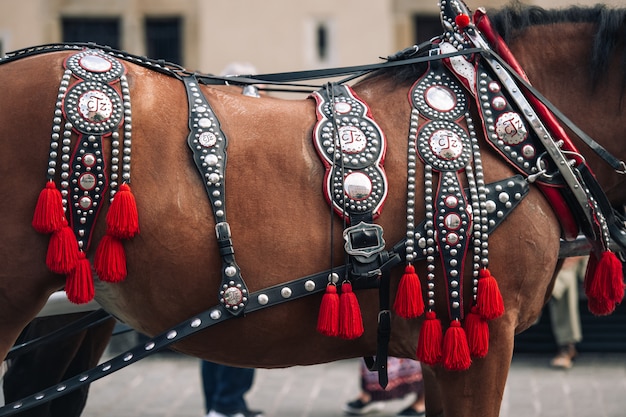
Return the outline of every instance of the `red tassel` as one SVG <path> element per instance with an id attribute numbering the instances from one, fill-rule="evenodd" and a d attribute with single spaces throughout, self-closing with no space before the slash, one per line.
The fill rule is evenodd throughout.
<path id="1" fill-rule="evenodd" d="M 477 294 L 477 302 L 479 314 L 488 321 L 499 317 L 504 313 L 504 303 L 497 282 L 486 267 L 479 271 L 479 276 Z"/>
<path id="2" fill-rule="evenodd" d="M 106 217 L 107 227 L 107 233 L 115 237 L 122 239 L 126 239 L 131 238 L 139 233 L 138 214 L 135 199 L 130 189 L 129 185 L 124 183 L 120 186 L 118 191 L 114 197 Z"/>
<path id="3" fill-rule="evenodd" d="M 354 339 L 360 337 L 364 331 L 362 318 L 359 304 L 356 295 L 352 290 L 352 286 L 350 282 L 346 281 L 341 286 L 340 306 L 339 317 L 339 336 L 345 339 Z"/>
<path id="4" fill-rule="evenodd" d="M 100 280 L 107 282 L 115 283 L 124 280 L 127 274 L 125 250 L 120 239 L 113 237 L 109 235 L 105 235 L 99 243 L 94 259 L 94 268 L 97 273 Z"/>
<path id="5" fill-rule="evenodd" d="M 591 312 L 596 315 L 606 315 L 610 314 L 615 310 L 615 306 L 621 302 L 624 296 L 624 285 L 622 268 L 622 264 L 612 251 L 604 251 L 599 260 L 592 254 L 589 258 L 585 279 L 585 291 L 588 298 L 588 307 Z"/>
<path id="6" fill-rule="evenodd" d="M 421 327 L 418 342 L 416 354 L 418 360 L 428 365 L 435 365 L 441 362 L 442 356 L 442 343 L 443 337 L 441 324 L 433 311 L 427 311 L 425 315 L 426 318 Z"/>
<path id="7" fill-rule="evenodd" d="M 424 303 L 422 293 L 420 280 L 416 273 L 413 265 L 410 264 L 405 267 L 405 272 L 401 279 L 394 304 L 394 309 L 397 315 L 406 319 L 418 317 L 424 312 Z"/>
<path id="8" fill-rule="evenodd" d="M 317 329 L 318 332 L 324 335 L 333 337 L 339 335 L 339 297 L 335 284 L 329 283 L 326 288 L 325 294 L 323 295 L 318 316 Z"/>
<path id="9" fill-rule="evenodd" d="M 65 220 L 65 226 L 64 226 L 51 234 L 50 240 L 46 257 L 46 264 L 50 271 L 60 274 L 67 274 L 75 269 L 78 259 L 78 243 L 74 233 Z"/>
<path id="10" fill-rule="evenodd" d="M 90 263 L 86 258 L 84 252 L 81 251 L 78 256 L 78 260 L 75 269 L 67 275 L 65 289 L 69 301 L 76 304 L 86 304 L 94 298 L 94 286 L 92 272 Z"/>
<path id="11" fill-rule="evenodd" d="M 47 234 L 61 229 L 67 222 L 63 208 L 62 197 L 60 192 L 53 181 L 48 181 L 44 189 L 40 192 L 33 217 L 32 224 L 33 228 L 38 232 Z"/>
<path id="12" fill-rule="evenodd" d="M 448 370 L 458 371 L 467 370 L 471 363 L 468 342 L 465 332 L 458 320 L 451 321 L 451 323 L 445 334 L 443 344 L 443 366 Z"/>
<path id="13" fill-rule="evenodd" d="M 477 306 L 473 306 L 470 312 L 465 319 L 465 329 L 467 336 L 469 349 L 471 356 L 478 358 L 482 358 L 486 356 L 488 352 L 489 340 L 489 328 L 486 320 L 479 315 Z"/>

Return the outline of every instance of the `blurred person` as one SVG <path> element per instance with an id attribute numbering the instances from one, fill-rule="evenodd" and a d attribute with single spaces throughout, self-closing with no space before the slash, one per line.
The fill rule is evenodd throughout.
<path id="1" fill-rule="evenodd" d="M 558 348 L 557 355 L 549 362 L 553 368 L 568 369 L 572 367 L 573 361 L 577 355 L 576 345 L 582 341 L 582 329 L 579 310 L 579 285 L 584 279 L 588 256 L 566 258 L 556 278 L 549 305 L 549 312 L 552 331 Z"/>
<path id="2" fill-rule="evenodd" d="M 387 387 L 383 389 L 378 382 L 378 373 L 369 370 L 362 359 L 360 363 L 360 379 L 361 391 L 358 397 L 344 405 L 343 411 L 349 415 L 364 415 L 381 411 L 385 406 L 384 402 L 397 399 L 402 399 L 411 394 L 415 394 L 415 399 L 409 406 L 399 412 L 396 416 L 425 416 L 425 392 L 421 365 L 417 360 L 389 357 L 387 370 L 389 381 Z"/>

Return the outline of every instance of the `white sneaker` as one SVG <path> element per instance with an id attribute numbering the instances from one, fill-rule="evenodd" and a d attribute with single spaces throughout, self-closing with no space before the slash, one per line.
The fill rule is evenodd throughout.
<path id="1" fill-rule="evenodd" d="M 218 412 L 212 409 L 205 417 L 265 417 L 261 411 L 249 410 L 244 410 L 229 414 L 225 414 Z"/>

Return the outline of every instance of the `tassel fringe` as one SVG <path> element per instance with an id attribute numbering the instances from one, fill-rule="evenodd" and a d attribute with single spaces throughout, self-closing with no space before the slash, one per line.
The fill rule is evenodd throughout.
<path id="1" fill-rule="evenodd" d="M 458 320 L 451 321 L 451 323 L 445 334 L 443 342 L 443 362 L 444 368 L 448 370 L 459 371 L 467 370 L 471 364 L 471 360 L 470 355 L 467 337 L 465 331 Z"/>
<path id="2" fill-rule="evenodd" d="M 352 290 L 352 286 L 350 282 L 346 281 L 341 285 L 339 324 L 339 337 L 346 339 L 354 339 L 360 337 L 364 331 L 360 307 L 356 295 Z"/>
<path id="3" fill-rule="evenodd" d="M 65 225 L 58 230 L 52 233 L 49 243 L 46 259 L 46 264 L 49 270 L 58 274 L 67 274 L 75 269 L 78 259 L 78 243 L 73 231 L 65 220 Z"/>
<path id="4" fill-rule="evenodd" d="M 121 282 L 127 276 L 126 257 L 124 248 L 120 239 L 113 237 L 109 235 L 105 235 L 99 243 L 94 259 L 94 268 L 97 273 L 100 280 L 112 283 Z"/>
<path id="5" fill-rule="evenodd" d="M 500 317 L 504 312 L 504 303 L 497 282 L 486 267 L 479 271 L 479 276 L 477 294 L 478 313 L 486 320 L 491 320 Z"/>
<path id="6" fill-rule="evenodd" d="M 106 216 L 107 228 L 107 234 L 111 235 L 120 239 L 128 239 L 133 237 L 139 233 L 139 228 L 137 208 L 135 199 L 128 184 L 125 183 L 120 186 L 118 191 L 115 195 Z"/>
<path id="7" fill-rule="evenodd" d="M 78 256 L 78 260 L 76 266 L 73 271 L 66 276 L 66 280 L 65 291 L 70 302 L 77 304 L 83 304 L 87 303 L 93 299 L 95 294 L 94 290 L 93 277 L 90 263 L 83 252 L 81 251 Z"/>
<path id="8" fill-rule="evenodd" d="M 339 296 L 337 293 L 337 289 L 335 284 L 329 283 L 326 288 L 325 294 L 323 295 L 318 316 L 317 329 L 318 332 L 326 336 L 334 337 L 339 335 Z"/>
<path id="9" fill-rule="evenodd" d="M 616 304 L 620 304 L 624 296 L 624 284 L 622 268 L 622 264 L 612 251 L 604 251 L 598 260 L 593 253 L 589 256 L 584 284 L 585 288 L 585 292 L 588 298 L 588 308 L 593 314 L 601 316 L 610 314 L 615 310 Z"/>
<path id="10" fill-rule="evenodd" d="M 67 224 L 62 201 L 62 197 L 60 192 L 53 181 L 48 181 L 44 189 L 40 192 L 33 217 L 32 226 L 38 233 L 48 234 L 57 231 Z"/>
<path id="11" fill-rule="evenodd" d="M 420 280 L 416 273 L 413 265 L 410 264 L 405 267 L 405 272 L 400 281 L 394 304 L 394 310 L 398 316 L 408 319 L 418 317 L 424 313 L 424 304 Z"/>
<path id="12" fill-rule="evenodd" d="M 486 356 L 488 352 L 489 342 L 489 329 L 487 321 L 479 315 L 477 306 L 473 306 L 469 314 L 466 316 L 464 325 L 467 337 L 470 355 L 477 358 L 482 358 Z"/>
<path id="13" fill-rule="evenodd" d="M 433 311 L 427 311 L 425 315 L 426 318 L 423 323 L 420 331 L 416 354 L 418 360 L 428 365 L 435 365 L 441 362 L 442 358 L 442 350 L 443 336 L 441 324 Z"/>

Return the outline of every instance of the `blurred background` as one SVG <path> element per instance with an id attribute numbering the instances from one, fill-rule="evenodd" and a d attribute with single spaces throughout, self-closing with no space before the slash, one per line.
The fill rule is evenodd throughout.
<path id="1" fill-rule="evenodd" d="M 135 54 L 177 63 L 191 70 L 217 74 L 231 62 L 251 62 L 260 73 L 302 70 L 373 63 L 382 57 L 441 33 L 436 0 L 329 0 L 304 1 L 284 0 L 106 0 L 0 0 L 0 56 L 10 51 L 41 44 L 77 41 L 91 41 Z M 524 0 L 529 4 L 556 7 L 572 4 L 595 4 L 597 0 Z M 499 7 L 509 2 L 502 0 L 468 0 L 469 9 Z M 623 0 L 606 0 L 606 4 L 623 5 Z"/>

